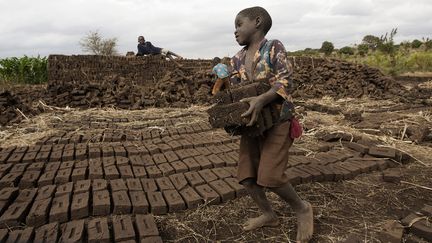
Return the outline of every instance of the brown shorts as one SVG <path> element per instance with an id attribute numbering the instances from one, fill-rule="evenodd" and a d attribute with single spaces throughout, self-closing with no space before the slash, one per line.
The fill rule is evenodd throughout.
<path id="1" fill-rule="evenodd" d="M 294 141 L 289 137 L 290 125 L 290 120 L 276 125 L 270 129 L 264 132 L 263 136 L 252 137 L 244 135 L 241 137 L 239 162 L 237 175 L 240 183 L 244 180 L 250 178 L 255 179 L 257 184 L 266 187 L 278 187 L 283 185 L 288 182 L 288 178 L 285 172 L 287 168 L 289 149 Z"/>

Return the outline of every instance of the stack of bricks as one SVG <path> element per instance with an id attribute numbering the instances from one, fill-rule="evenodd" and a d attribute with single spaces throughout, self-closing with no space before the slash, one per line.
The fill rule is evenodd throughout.
<path id="1" fill-rule="evenodd" d="M 268 91 L 270 87 L 268 84 L 261 82 L 254 82 L 252 83 L 236 86 L 229 90 L 221 91 L 214 96 L 213 101 L 217 104 L 208 110 L 210 124 L 211 124 L 213 128 L 225 128 L 226 131 L 234 135 L 246 134 L 250 136 L 255 136 L 262 135 L 264 131 L 272 127 L 274 123 L 278 120 L 279 114 L 272 106 L 268 105 L 263 108 L 257 119 L 256 123 L 252 126 L 247 126 L 250 120 L 250 116 L 244 117 L 240 116 L 249 109 L 249 103 L 240 101 L 243 99 L 260 95 Z"/>

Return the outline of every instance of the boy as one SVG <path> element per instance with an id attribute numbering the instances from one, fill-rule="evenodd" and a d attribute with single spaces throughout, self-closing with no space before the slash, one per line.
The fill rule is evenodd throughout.
<path id="1" fill-rule="evenodd" d="M 216 75 L 218 77 L 217 78 L 214 85 L 212 89 L 212 95 L 214 95 L 220 91 L 222 89 L 227 89 L 229 86 L 229 78 L 230 74 L 227 66 L 225 63 L 221 63 L 221 59 L 219 57 L 215 57 L 213 60 L 212 65 L 213 66 L 212 70 L 212 74 Z"/>
<path id="2" fill-rule="evenodd" d="M 150 54 L 153 55 L 158 54 L 162 54 L 166 56 L 170 59 L 172 60 L 173 59 L 172 56 L 174 56 L 181 59 L 182 57 L 166 49 L 153 46 L 151 42 L 148 41 L 146 42 L 144 37 L 143 36 L 139 36 L 138 39 L 138 43 L 137 47 L 138 51 L 136 55 L 137 56 L 141 56 Z"/>
<path id="3" fill-rule="evenodd" d="M 240 153 L 238 169 L 238 178 L 240 183 L 244 185 L 250 196 L 262 211 L 262 215 L 256 218 L 249 219 L 244 226 L 244 230 L 252 230 L 260 227 L 280 225 L 278 219 L 265 195 L 264 188 L 267 188 L 278 195 L 292 207 L 297 217 L 297 242 L 306 242 L 311 238 L 313 231 L 313 214 L 311 204 L 303 200 L 299 197 L 290 183 L 285 173 L 288 161 L 288 151 L 294 140 L 290 136 L 290 121 L 293 116 L 293 106 L 290 94 L 292 67 L 287 58 L 285 48 L 279 40 L 267 41 L 265 36 L 271 27 L 272 23 L 271 17 L 263 7 L 251 7 L 239 12 L 235 20 L 235 37 L 240 46 L 245 46 L 231 59 L 231 64 L 241 81 L 267 81 L 271 86 L 270 90 L 259 96 L 247 98 L 241 101 L 249 103 L 250 107 L 242 116 L 251 116 L 248 126 L 252 125 L 257 121 L 258 115 L 263 107 L 268 104 L 273 106 L 280 110 L 280 117 L 279 122 L 265 132 L 262 136 L 254 137 L 242 135 L 240 145 Z"/>

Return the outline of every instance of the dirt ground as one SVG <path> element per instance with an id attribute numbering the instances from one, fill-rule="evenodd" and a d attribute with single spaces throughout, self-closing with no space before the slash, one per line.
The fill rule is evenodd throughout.
<path id="1" fill-rule="evenodd" d="M 407 132 L 409 127 L 421 124 L 431 127 L 432 109 L 426 106 L 413 106 L 399 104 L 389 100 L 349 99 L 335 101 L 329 98 L 315 100 L 304 100 L 304 104 L 318 104 L 322 107 L 336 107 L 341 110 L 332 114 L 299 107 L 302 116 L 301 120 L 306 130 L 302 138 L 296 141 L 296 146 L 307 151 L 307 156 L 313 156 L 324 146 L 336 147 L 341 146 L 339 142 L 330 143 L 322 141 L 320 134 L 341 131 L 384 145 L 398 149 L 408 154 L 413 158 L 410 163 L 401 164 L 402 180 L 397 183 L 383 182 L 381 171 L 360 175 L 353 179 L 337 182 L 313 182 L 299 185 L 295 187 L 302 198 L 311 202 L 314 210 L 315 230 L 312 242 L 343 242 L 349 238 L 348 242 L 379 242 L 377 236 L 386 220 L 400 220 L 412 212 L 417 212 L 425 205 L 432 205 L 432 167 L 430 134 L 426 134 L 421 141 L 414 142 Z M 259 229 L 251 232 L 243 232 L 242 225 L 247 218 L 259 215 L 259 210 L 248 196 L 239 198 L 217 205 L 202 205 L 195 209 L 155 216 L 156 221 L 162 240 L 169 242 L 294 242 L 296 233 L 296 218 L 288 205 L 272 193 L 267 193 L 281 221 L 280 227 Z M 147 120 L 138 120 L 143 116 L 165 120 L 176 119 L 180 122 L 183 117 L 188 122 L 195 121 L 206 122 L 206 107 L 196 106 L 186 109 L 163 108 L 138 111 L 131 111 L 112 109 L 95 109 L 81 110 L 47 107 L 46 112 L 15 125 L 3 128 L 0 132 L 0 148 L 15 145 L 31 145 L 45 137 L 63 132 L 84 132 L 90 130 L 76 122 L 84 117 L 97 118 L 111 118 L 118 117 L 130 119 L 122 123 L 115 129 L 132 130 L 134 126 L 146 124 Z M 360 110 L 363 121 L 355 122 L 345 119 L 343 112 Z M 403 242 L 427 242 L 417 240 L 406 231 Z"/>

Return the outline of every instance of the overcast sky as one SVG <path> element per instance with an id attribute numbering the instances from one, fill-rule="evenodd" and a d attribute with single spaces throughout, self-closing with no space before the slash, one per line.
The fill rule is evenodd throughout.
<path id="1" fill-rule="evenodd" d="M 123 55 L 128 51 L 136 52 L 137 36 L 142 35 L 156 46 L 167 48 L 187 58 L 211 58 L 215 56 L 231 56 L 240 49 L 234 38 L 234 17 L 243 8 L 254 6 L 261 6 L 267 9 L 273 20 L 273 27 L 266 37 L 281 40 L 289 51 L 299 50 L 307 47 L 319 48 L 322 42 L 327 40 L 333 42 L 336 48 L 359 43 L 364 35 L 370 34 L 378 36 L 390 32 L 393 27 L 398 27 L 397 42 L 425 37 L 432 38 L 432 0 L 278 0 L 265 1 L 247 0 L 222 0 L 216 1 L 200 0 L 38 0 L 0 0 L 0 58 L 26 55 L 30 56 L 56 54 L 84 54 L 78 42 L 90 31 L 98 30 L 104 38 L 118 37 L 118 51 Z"/>

